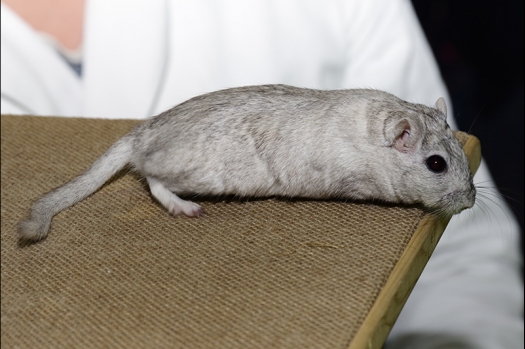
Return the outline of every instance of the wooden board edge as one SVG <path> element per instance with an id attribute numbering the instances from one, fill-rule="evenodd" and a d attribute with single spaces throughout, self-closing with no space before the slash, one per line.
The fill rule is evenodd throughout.
<path id="1" fill-rule="evenodd" d="M 424 216 L 385 284 L 372 307 L 349 346 L 349 349 L 378 349 L 382 347 L 388 335 L 411 292 L 422 272 L 451 218 L 440 218 L 429 215 Z M 481 149 L 479 140 L 474 136 L 470 135 L 462 147 L 468 159 L 471 173 L 475 173 L 479 167 L 481 160 Z"/>
<path id="2" fill-rule="evenodd" d="M 481 155 L 481 147 L 480 142 L 478 138 L 472 135 L 470 135 L 468 139 L 463 148 L 465 153 L 469 160 L 469 165 L 471 173 L 474 175 L 478 169 L 480 165 L 482 156 Z"/>

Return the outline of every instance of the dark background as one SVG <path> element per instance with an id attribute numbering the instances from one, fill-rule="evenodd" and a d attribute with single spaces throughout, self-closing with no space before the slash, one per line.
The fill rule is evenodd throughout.
<path id="1" fill-rule="evenodd" d="M 523 49 L 524 35 L 524 5 L 522 0 L 476 1 L 436 0 L 411 0 L 439 65 L 453 103 L 454 115 L 461 131 L 468 131 L 479 138 L 481 142 L 483 156 L 489 166 L 495 183 L 485 185 L 497 187 L 506 198 L 520 224 L 522 233 L 522 253 L 524 246 L 523 230 L 524 224 L 523 212 L 524 192 L 524 53 Z"/>

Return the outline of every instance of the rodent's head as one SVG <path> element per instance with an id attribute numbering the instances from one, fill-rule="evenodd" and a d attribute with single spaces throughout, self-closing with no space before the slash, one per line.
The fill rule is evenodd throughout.
<path id="1" fill-rule="evenodd" d="M 384 136 L 394 156 L 395 180 L 397 197 L 407 203 L 421 203 L 426 207 L 436 213 L 455 214 L 474 205 L 476 192 L 465 153 L 446 121 L 447 110 L 444 99 L 440 97 L 433 108 L 415 104 L 409 104 L 401 111 L 392 110 L 384 121 Z"/>

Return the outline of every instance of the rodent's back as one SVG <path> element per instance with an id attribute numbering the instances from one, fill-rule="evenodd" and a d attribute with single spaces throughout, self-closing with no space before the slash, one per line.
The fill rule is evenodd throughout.
<path id="1" fill-rule="evenodd" d="M 196 97 L 161 114 L 146 124 L 142 130 L 137 168 L 141 171 L 148 173 L 148 168 L 154 167 L 161 172 L 167 163 L 166 175 L 173 171 L 187 174 L 189 170 L 213 173 L 222 180 L 210 180 L 212 189 L 210 194 L 229 193 L 240 195 L 251 195 L 258 193 L 269 195 L 299 195 L 315 191 L 324 192 L 323 197 L 329 194 L 327 184 L 322 188 L 316 184 L 321 178 L 313 182 L 301 175 L 310 168 L 310 176 L 326 176 L 325 171 L 330 169 L 337 160 L 338 155 L 329 144 L 340 138 L 352 138 L 367 130 L 361 109 L 366 98 L 357 94 L 351 98 L 362 98 L 363 102 L 344 103 L 349 97 L 348 90 L 332 91 L 311 90 L 281 85 L 270 85 L 230 89 Z M 240 176 L 251 179 L 252 183 L 261 183 L 257 189 L 232 183 Z M 194 184 L 185 186 L 185 191 L 191 191 L 204 184 L 197 180 Z M 327 178 L 323 178 L 322 182 L 328 182 Z"/>

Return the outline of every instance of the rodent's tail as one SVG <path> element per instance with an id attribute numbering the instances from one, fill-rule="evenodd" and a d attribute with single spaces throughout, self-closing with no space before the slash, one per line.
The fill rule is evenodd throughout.
<path id="1" fill-rule="evenodd" d="M 128 134 L 119 140 L 114 144 L 82 174 L 60 187 L 48 193 L 39 199 L 32 205 L 29 217 L 19 223 L 18 228 L 18 234 L 22 239 L 37 240 L 44 238 L 47 234 L 49 229 L 52 217 L 61 211 L 77 203 L 92 194 L 114 175 L 131 161 L 133 138 L 132 134 Z"/>

